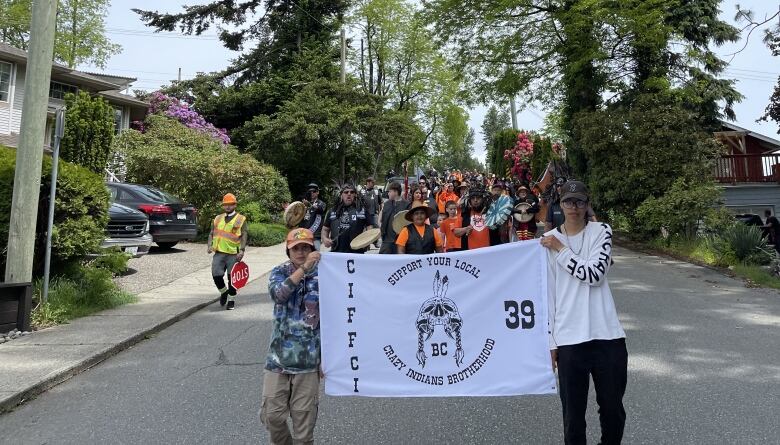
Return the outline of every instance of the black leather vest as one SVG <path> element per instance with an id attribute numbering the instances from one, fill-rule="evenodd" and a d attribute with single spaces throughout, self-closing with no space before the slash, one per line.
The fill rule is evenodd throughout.
<path id="1" fill-rule="evenodd" d="M 406 226 L 409 236 L 406 245 L 406 254 L 416 254 L 420 255 L 425 254 L 431 254 L 435 253 L 435 239 L 433 229 L 431 226 L 426 224 L 424 234 L 421 238 L 413 223 Z"/>

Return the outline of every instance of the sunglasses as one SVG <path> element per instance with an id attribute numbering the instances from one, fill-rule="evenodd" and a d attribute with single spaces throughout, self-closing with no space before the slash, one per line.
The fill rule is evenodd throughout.
<path id="1" fill-rule="evenodd" d="M 356 194 L 356 192 L 352 190 L 347 190 L 349 191 L 343 191 L 342 194 L 348 195 L 352 195 Z"/>
<path id="2" fill-rule="evenodd" d="M 588 203 L 586 201 L 578 200 L 566 200 L 561 203 L 563 207 L 567 209 L 571 209 L 575 208 L 582 209 L 586 207 Z"/>

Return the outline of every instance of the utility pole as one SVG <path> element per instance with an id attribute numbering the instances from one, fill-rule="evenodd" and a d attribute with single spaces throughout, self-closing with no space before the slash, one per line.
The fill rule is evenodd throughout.
<path id="1" fill-rule="evenodd" d="M 510 110 L 512 126 L 513 130 L 517 131 L 518 129 L 517 118 L 517 113 L 514 95 L 510 98 Z"/>
<path id="2" fill-rule="evenodd" d="M 177 82 L 181 83 L 181 67 L 178 68 L 178 73 Z"/>
<path id="3" fill-rule="evenodd" d="M 21 122 L 20 138 L 16 156 L 14 185 L 10 218 L 5 283 L 23 283 L 31 281 L 41 173 L 48 100 L 52 66 L 56 19 L 57 0 L 33 0 L 32 15 L 23 111 Z"/>

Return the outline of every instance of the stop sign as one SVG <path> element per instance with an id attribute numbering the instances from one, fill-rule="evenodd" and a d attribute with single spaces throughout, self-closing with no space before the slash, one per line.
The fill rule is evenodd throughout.
<path id="1" fill-rule="evenodd" d="M 243 288 L 248 282 L 249 278 L 249 268 L 247 264 L 243 262 L 237 262 L 233 267 L 230 273 L 231 283 L 234 288 L 239 289 Z"/>

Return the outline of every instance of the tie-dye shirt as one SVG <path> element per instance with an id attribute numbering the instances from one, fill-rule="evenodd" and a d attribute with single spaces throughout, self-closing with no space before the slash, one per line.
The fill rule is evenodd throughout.
<path id="1" fill-rule="evenodd" d="M 293 264 L 289 261 L 272 269 L 269 281 L 269 294 L 274 303 L 274 324 L 265 369 L 275 372 L 293 374 L 317 372 L 320 362 L 320 341 L 318 277 L 316 268 L 295 286 L 289 278 L 295 270 Z"/>

